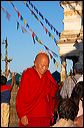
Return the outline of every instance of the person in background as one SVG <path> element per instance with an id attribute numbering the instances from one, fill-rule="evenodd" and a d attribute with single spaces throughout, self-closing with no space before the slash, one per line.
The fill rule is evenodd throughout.
<path id="1" fill-rule="evenodd" d="M 76 125 L 74 123 L 75 118 L 77 115 L 79 108 L 70 98 L 67 98 L 63 99 L 59 102 L 58 111 L 59 118 L 56 123 L 57 124 L 55 124 L 51 127 L 76 127 Z"/>
<path id="2" fill-rule="evenodd" d="M 52 126 L 55 127 L 83 127 L 83 81 L 78 81 L 80 82 L 76 83 L 75 87 L 73 88 L 70 98 L 66 98 L 61 100 L 60 101 L 58 108 L 58 116 L 59 118 L 57 120 L 55 125 Z"/>
<path id="3" fill-rule="evenodd" d="M 82 76 L 78 79 L 77 83 L 81 81 L 83 81 L 83 73 Z"/>
<path id="4" fill-rule="evenodd" d="M 55 100 L 56 105 L 55 103 L 54 115 L 53 119 L 51 121 L 51 126 L 53 126 L 55 124 L 59 117 L 58 116 L 58 107 L 59 103 L 62 99 L 61 95 L 60 94 L 61 89 L 64 83 L 63 81 L 57 84 L 59 85 L 58 88 L 58 92 L 57 90 L 55 97 L 56 95 L 56 102 Z"/>
<path id="5" fill-rule="evenodd" d="M 24 70 L 22 75 L 19 89 L 17 94 L 16 101 L 16 108 L 17 114 L 19 118 L 19 127 L 23 126 L 24 127 L 49 127 L 50 125 L 50 121 L 54 111 L 54 107 L 55 93 L 57 92 L 58 86 L 57 82 L 54 80 L 49 70 L 48 71 L 49 63 L 49 58 L 47 54 L 48 53 L 43 52 L 39 52 L 36 57 L 34 62 L 34 66 L 31 67 Z"/>
<path id="6" fill-rule="evenodd" d="M 82 76 L 83 72 L 82 65 L 80 63 L 76 63 L 74 66 L 74 75 L 72 75 L 68 76 L 64 82 L 64 84 L 62 88 L 61 89 L 60 94 L 62 97 L 63 98 L 68 98 L 66 97 L 70 98 L 72 91 L 74 87 L 77 82 L 78 79 Z"/>
<path id="7" fill-rule="evenodd" d="M 70 98 L 74 101 L 72 102 L 75 102 L 76 105 L 79 106 L 79 110 L 76 118 L 75 119 L 74 124 L 75 124 L 79 127 L 83 127 L 83 81 L 79 81 L 75 86 L 73 89 L 72 93 Z"/>
<path id="8" fill-rule="evenodd" d="M 0 85 L 1 83 L 1 127 L 8 127 L 9 119 L 9 109 L 10 105 L 11 91 L 13 83 L 13 81 L 12 79 L 12 84 L 10 85 L 6 85 L 7 81 L 7 78 L 6 77 L 2 75 L 1 78 Z M 12 73 L 12 78 L 13 78 L 13 74 Z"/>

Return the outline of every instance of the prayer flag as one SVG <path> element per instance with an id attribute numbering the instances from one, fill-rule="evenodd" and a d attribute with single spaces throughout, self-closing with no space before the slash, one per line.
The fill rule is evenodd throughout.
<path id="1" fill-rule="evenodd" d="M 20 17 L 20 13 L 18 11 L 18 19 Z"/>
<path id="2" fill-rule="evenodd" d="M 6 16 L 8 20 L 10 20 L 10 16 L 11 16 L 7 11 L 6 9 Z"/>
<path id="3" fill-rule="evenodd" d="M 5 11 L 5 10 L 1 5 L 1 9 L 3 10 L 4 13 Z"/>
<path id="4" fill-rule="evenodd" d="M 24 24 L 26 25 L 26 20 L 24 20 Z"/>
<path id="5" fill-rule="evenodd" d="M 56 61 L 53 57 L 53 59 L 54 65 Z"/>
<path id="6" fill-rule="evenodd" d="M 20 19 L 23 21 L 23 17 L 21 15 Z"/>
<path id="7" fill-rule="evenodd" d="M 17 31 L 19 27 L 19 22 L 17 20 Z"/>

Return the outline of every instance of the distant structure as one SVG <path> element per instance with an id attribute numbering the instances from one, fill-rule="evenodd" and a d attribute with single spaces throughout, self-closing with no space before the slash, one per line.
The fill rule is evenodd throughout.
<path id="1" fill-rule="evenodd" d="M 13 86 L 11 93 L 10 106 L 10 114 L 9 123 L 9 127 L 18 127 L 18 118 L 16 110 L 16 97 L 18 89 L 18 85 L 15 83 Z M 15 82 L 16 82 L 16 81 L 15 80 Z"/>
<path id="2" fill-rule="evenodd" d="M 83 67 L 83 1 L 61 1 L 60 4 L 60 6 L 62 6 L 64 10 L 64 17 L 63 21 L 64 25 L 64 30 L 60 35 L 60 41 L 56 44 L 59 46 L 60 50 L 59 49 L 60 56 L 62 60 L 61 75 L 61 81 L 64 81 L 66 78 L 66 59 L 71 59 L 73 61 L 73 65 L 77 62 L 82 64 Z"/>
<path id="3" fill-rule="evenodd" d="M 5 59 L 2 59 L 2 61 L 5 61 L 5 75 L 7 79 L 8 77 L 10 72 L 9 65 L 9 64 L 12 60 L 13 59 L 9 59 L 8 56 L 8 45 L 7 36 L 5 42 L 2 42 L 2 44 L 5 44 Z"/>

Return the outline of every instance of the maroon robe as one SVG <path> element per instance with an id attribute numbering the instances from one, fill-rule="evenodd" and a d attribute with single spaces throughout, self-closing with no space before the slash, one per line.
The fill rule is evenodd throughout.
<path id="1" fill-rule="evenodd" d="M 28 126 L 50 126 L 50 119 L 52 115 L 52 114 L 54 111 L 54 100 L 55 94 L 58 88 L 58 86 L 56 82 L 53 78 L 49 71 L 47 70 L 45 74 L 40 78 L 37 72 L 34 68 L 34 67 L 30 68 L 29 68 L 23 72 L 20 84 L 20 87 L 17 94 L 16 101 L 16 108 L 19 119 L 24 116 L 26 115 L 28 118 Z M 20 126 L 22 125 L 20 122 Z"/>

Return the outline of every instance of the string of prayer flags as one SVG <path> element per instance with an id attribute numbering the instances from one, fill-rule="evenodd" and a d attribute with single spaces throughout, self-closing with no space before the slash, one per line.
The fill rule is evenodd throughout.
<path id="1" fill-rule="evenodd" d="M 28 32 L 27 31 L 21 24 L 22 32 L 24 33 Z"/>
<path id="2" fill-rule="evenodd" d="M 49 54 L 51 59 L 53 58 L 52 54 L 48 51 L 51 49 L 47 48 L 48 47 L 44 45 L 45 48 Z"/>
<path id="3" fill-rule="evenodd" d="M 35 45 L 35 40 L 40 44 L 44 46 L 49 53 L 50 50 L 53 55 L 53 56 L 50 54 L 50 55 L 52 59 L 54 55 L 56 57 L 58 57 L 58 55 L 48 48 L 47 49 L 47 45 L 46 47 L 43 43 L 38 37 L 35 33 L 34 31 L 33 33 L 33 31 L 28 24 L 27 22 L 26 24 L 26 28 L 27 26 L 29 30 L 32 34 L 32 37 Z M 27 32 L 27 31 L 21 24 L 21 28 L 23 33 Z M 18 21 L 17 24 L 18 25 L 17 27 L 18 29 L 20 25 Z M 18 17 L 20 20 L 22 19 Z M 19 12 L 18 9 L 17 12 Z M 15 9 L 15 6 L 14 7 Z M 21 14 L 20 15 L 21 17 Z M 23 19 L 23 21 L 24 21 L 24 20 Z M 54 60 L 55 62 L 55 59 Z"/>
<path id="4" fill-rule="evenodd" d="M 44 45 L 45 49 L 48 51 L 50 49 L 46 48 L 48 47 Z"/>
<path id="5" fill-rule="evenodd" d="M 12 2 L 11 0 L 10 2 L 14 9 L 18 14 L 19 17 L 19 12 L 18 11 Z"/>
<path id="6" fill-rule="evenodd" d="M 42 44 L 42 41 L 40 40 L 37 41 L 41 44 Z"/>
<path id="7" fill-rule="evenodd" d="M 23 24 L 27 26 L 25 27 L 29 27 L 29 26 L 27 22 L 20 13 L 17 9 L 12 2 L 10 2 L 14 9 L 17 13 L 19 19 L 25 23 Z M 22 28 L 22 32 L 26 32 L 26 30 Z"/>
<path id="8" fill-rule="evenodd" d="M 18 11 L 20 16 L 20 17 L 22 17 L 22 18 L 20 18 L 18 17 L 21 20 L 23 18 L 23 21 L 26 21 L 26 20 L 24 20 L 23 16 L 20 13 L 11 1 L 10 3 L 12 3 L 13 6 L 13 8 L 16 8 L 16 10 L 14 9 L 17 13 L 18 14 Z M 28 27 L 31 32 L 33 32 L 32 29 L 29 26 L 27 22 L 25 24 L 28 25 Z M 48 32 L 50 34 L 51 37 L 53 37 L 52 34 L 50 32 Z M 56 39 L 54 38 L 54 41 L 56 41 Z M 38 38 L 35 39 L 38 41 Z M 47 32 L 47 29 L 46 29 Z M 42 43 L 42 42 L 39 42 Z M 56 43 L 56 42 L 55 43 Z"/>
<path id="9" fill-rule="evenodd" d="M 26 2 L 25 3 L 26 7 L 28 8 L 31 13 L 37 20 L 42 26 L 44 29 L 47 35 L 48 33 L 49 37 L 51 37 L 54 41 L 57 46 L 56 41 L 55 37 L 48 31 L 48 30 L 43 24 L 37 16 L 33 11 L 33 9 L 32 11 Z M 43 18 L 42 14 L 40 13 L 39 12 L 40 16 L 42 16 L 42 18 Z"/>
<path id="10" fill-rule="evenodd" d="M 38 11 L 34 5 L 34 9 L 38 15 Z"/>
<path id="11" fill-rule="evenodd" d="M 35 10 L 37 14 L 39 14 L 40 17 L 44 20 L 45 20 L 46 24 L 48 24 L 52 31 L 53 29 L 55 33 L 56 31 L 56 35 L 60 36 L 58 35 L 60 35 L 60 31 L 59 33 L 56 28 L 45 18 L 43 16 L 41 12 L 39 12 L 37 8 L 29 1 L 26 2 L 30 3 L 28 4 L 32 6 L 31 7 Z"/>
<path id="12" fill-rule="evenodd" d="M 42 14 L 39 12 L 40 17 L 43 19 L 44 19 Z"/>
<path id="13" fill-rule="evenodd" d="M 57 57 L 59 56 L 56 54 L 46 46 L 44 45 L 45 48 L 48 52 L 51 51 L 54 56 Z M 49 52 L 51 58 L 52 58 L 52 56 Z"/>
<path id="14" fill-rule="evenodd" d="M 7 10 L 5 10 L 1 5 L 1 9 L 4 10 L 2 11 L 6 13 L 6 17 L 9 21 L 11 15 L 9 14 Z M 23 33 L 27 32 L 27 31 L 21 24 L 21 28 Z M 17 22 L 17 31 L 19 29 L 20 25 L 18 21 Z"/>
<path id="15" fill-rule="evenodd" d="M 53 55 L 56 57 L 58 57 L 58 55 L 52 51 Z"/>
<path id="16" fill-rule="evenodd" d="M 17 31 L 20 27 L 23 33 L 25 33 L 28 31 L 21 25 L 20 24 L 17 20 Z"/>
<path id="17" fill-rule="evenodd" d="M 1 6 L 2 11 L 5 13 L 6 13 L 6 17 L 9 21 L 11 16 L 10 14 L 9 14 L 7 10 L 6 10 Z"/>

